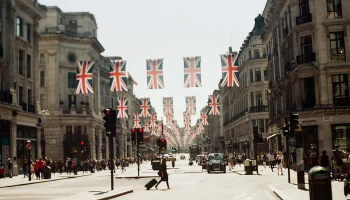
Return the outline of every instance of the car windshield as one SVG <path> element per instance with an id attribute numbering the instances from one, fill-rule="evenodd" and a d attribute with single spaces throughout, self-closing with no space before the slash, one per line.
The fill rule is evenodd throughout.
<path id="1" fill-rule="evenodd" d="M 213 155 L 209 155 L 208 159 L 209 161 L 214 159 L 217 160 L 223 161 L 223 156 L 221 155 L 216 155 L 218 156 Z"/>

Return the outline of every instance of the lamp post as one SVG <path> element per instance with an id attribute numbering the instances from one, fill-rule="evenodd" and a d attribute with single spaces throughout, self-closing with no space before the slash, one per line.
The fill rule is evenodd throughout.
<path id="1" fill-rule="evenodd" d="M 32 148 L 32 144 L 30 140 L 27 140 L 26 143 L 25 147 L 28 151 L 28 165 L 29 171 L 28 175 L 29 173 L 28 179 L 29 177 L 29 181 L 31 181 L 31 163 L 32 165 L 30 157 L 30 151 Z"/>

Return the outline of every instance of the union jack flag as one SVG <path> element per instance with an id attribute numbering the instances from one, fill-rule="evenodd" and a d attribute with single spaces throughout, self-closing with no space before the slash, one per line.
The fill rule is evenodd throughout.
<path id="1" fill-rule="evenodd" d="M 184 57 L 184 86 L 185 88 L 196 87 L 201 87 L 201 57 L 199 56 L 195 56 L 197 57 Z"/>
<path id="2" fill-rule="evenodd" d="M 171 126 L 170 125 L 172 124 L 173 118 L 173 114 L 169 112 L 168 112 L 166 117 L 167 125 Z"/>
<path id="3" fill-rule="evenodd" d="M 163 59 L 147 59 L 147 88 L 150 89 L 163 89 L 165 88 L 164 84 L 163 71 Z"/>
<path id="4" fill-rule="evenodd" d="M 117 118 L 128 118 L 128 112 L 127 114 L 128 108 L 128 99 L 124 97 L 117 97 Z"/>
<path id="5" fill-rule="evenodd" d="M 171 113 L 172 115 L 174 113 L 173 106 L 173 97 L 163 97 L 163 115 L 166 116 L 167 116 L 167 113 Z"/>
<path id="6" fill-rule="evenodd" d="M 157 123 L 157 133 L 160 134 L 162 133 L 162 128 L 164 128 L 163 125 L 163 121 L 162 120 L 158 120 Z"/>
<path id="7" fill-rule="evenodd" d="M 232 54 L 230 53 L 221 55 L 222 73 L 222 81 L 221 86 L 224 87 L 233 87 L 235 84 L 238 88 L 240 86 L 239 79 L 238 81 L 239 72 L 238 65 L 236 65 L 237 58 L 238 56 L 237 52 L 235 52 Z"/>
<path id="8" fill-rule="evenodd" d="M 188 115 L 185 111 L 184 114 L 184 119 L 185 131 L 188 132 L 192 129 L 190 127 L 191 125 L 191 120 L 190 115 Z"/>
<path id="9" fill-rule="evenodd" d="M 194 96 L 188 96 L 190 97 L 185 97 L 186 101 L 186 113 L 189 115 L 195 115 L 196 113 L 196 97 Z"/>
<path id="10" fill-rule="evenodd" d="M 127 83 L 128 75 L 127 77 L 126 66 L 126 61 L 122 60 L 111 60 L 110 63 L 110 76 L 111 92 L 117 92 L 124 91 L 128 91 Z"/>
<path id="11" fill-rule="evenodd" d="M 209 125 L 208 120 L 207 112 L 206 111 L 202 111 L 201 114 L 201 118 L 200 116 L 202 124 L 202 125 L 206 125 L 204 126 Z"/>
<path id="12" fill-rule="evenodd" d="M 134 113 L 133 116 L 133 128 L 141 128 L 139 114 L 138 113 Z"/>
<path id="13" fill-rule="evenodd" d="M 219 95 L 218 95 L 212 94 L 214 95 L 209 95 L 209 104 L 208 102 L 209 110 L 209 115 L 220 115 L 219 99 Z"/>
<path id="14" fill-rule="evenodd" d="M 150 121 L 149 120 L 145 120 L 144 123 L 144 132 L 151 132 L 150 129 Z"/>
<path id="15" fill-rule="evenodd" d="M 140 110 L 140 117 L 149 117 L 151 116 L 150 109 L 151 111 L 151 107 L 150 98 L 141 98 L 140 101 L 141 101 Z"/>
<path id="16" fill-rule="evenodd" d="M 152 133 L 155 133 L 156 131 L 156 127 L 157 123 L 156 125 L 157 120 L 157 116 L 156 113 L 152 113 L 150 119 L 151 126 L 152 130 Z"/>
<path id="17" fill-rule="evenodd" d="M 83 94 L 94 93 L 93 86 L 92 88 L 93 82 L 93 73 L 94 61 L 78 61 L 76 62 L 77 66 L 77 72 L 76 76 L 77 86 L 76 94 Z"/>

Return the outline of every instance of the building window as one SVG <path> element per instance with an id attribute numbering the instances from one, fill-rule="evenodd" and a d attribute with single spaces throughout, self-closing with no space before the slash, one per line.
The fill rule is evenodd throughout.
<path id="1" fill-rule="evenodd" d="M 254 52 L 254 57 L 255 59 L 259 59 L 260 57 L 260 50 L 259 49 L 255 49 Z"/>
<path id="2" fill-rule="evenodd" d="M 26 33 L 27 40 L 30 44 L 31 42 L 31 38 L 32 34 L 31 29 L 31 24 L 27 23 L 27 35 Z"/>
<path id="3" fill-rule="evenodd" d="M 250 97 L 251 95 L 251 107 L 254 107 L 255 103 L 254 105 L 254 92 L 251 92 Z"/>
<path id="4" fill-rule="evenodd" d="M 309 35 L 307 36 L 301 37 L 301 45 L 302 55 L 307 55 L 313 52 L 312 45 L 312 39 L 311 35 Z"/>
<path id="5" fill-rule="evenodd" d="M 68 106 L 70 110 L 72 107 L 76 107 L 76 96 L 74 95 L 68 95 Z"/>
<path id="6" fill-rule="evenodd" d="M 45 54 L 44 53 L 40 53 L 40 62 L 39 60 L 40 64 L 44 64 L 45 62 Z"/>
<path id="7" fill-rule="evenodd" d="M 310 108 L 314 108 L 315 104 L 315 90 L 314 77 L 310 77 L 308 78 L 304 78 L 303 85 L 304 83 L 304 95 L 302 103 L 302 108 L 305 109 Z"/>
<path id="8" fill-rule="evenodd" d="M 45 71 L 40 71 L 40 87 L 44 87 L 45 85 Z"/>
<path id="9" fill-rule="evenodd" d="M 44 104 L 45 100 L 45 94 L 40 94 L 40 103 L 41 109 L 44 109 L 45 107 L 45 102 Z"/>
<path id="10" fill-rule="evenodd" d="M 76 73 L 72 72 L 68 72 L 68 88 L 76 88 Z"/>
<path id="11" fill-rule="evenodd" d="M 253 75 L 253 71 L 254 70 L 250 69 L 250 82 L 253 82 L 254 80 Z"/>
<path id="12" fill-rule="evenodd" d="M 16 21 L 17 25 L 17 36 L 23 36 L 23 22 L 21 18 L 19 17 L 18 16 Z"/>
<path id="13" fill-rule="evenodd" d="M 267 68 L 264 68 L 264 81 L 268 81 L 268 79 Z"/>
<path id="14" fill-rule="evenodd" d="M 336 106 L 345 106 L 350 104 L 349 97 L 348 79 L 348 75 L 346 74 L 338 74 L 332 76 L 333 95 L 333 105 Z"/>
<path id="15" fill-rule="evenodd" d="M 27 55 L 27 68 L 26 72 L 27 74 L 27 78 L 31 78 L 31 56 L 29 55 Z"/>
<path id="16" fill-rule="evenodd" d="M 309 0 L 300 0 L 299 3 L 300 12 L 300 16 L 306 16 L 310 14 L 309 4 Z"/>
<path id="17" fill-rule="evenodd" d="M 17 102 L 22 103 L 23 101 L 23 88 L 24 87 L 20 86 L 19 86 L 18 90 L 19 88 L 18 93 L 18 99 L 19 101 Z"/>
<path id="18" fill-rule="evenodd" d="M 266 54 L 266 48 L 263 48 L 263 58 L 266 58 L 267 54 L 266 56 L 267 52 Z"/>
<path id="19" fill-rule="evenodd" d="M 327 5 L 328 19 L 331 19 L 342 18 L 342 7 L 341 0 L 327 0 Z"/>
<path id="20" fill-rule="evenodd" d="M 261 72 L 260 68 L 256 68 L 255 71 L 255 80 L 256 82 L 261 81 Z"/>
<path id="21" fill-rule="evenodd" d="M 264 119 L 258 119 L 257 121 L 258 125 L 258 129 L 259 133 L 261 133 L 265 132 L 264 123 Z"/>
<path id="22" fill-rule="evenodd" d="M 20 71 L 18 71 L 20 75 L 23 75 L 23 69 L 24 55 L 24 51 L 21 51 L 20 49 L 18 56 L 18 70 Z"/>
<path id="23" fill-rule="evenodd" d="M 28 98 L 28 102 L 26 102 L 30 105 L 32 105 L 32 90 L 30 89 L 28 89 L 28 95 L 27 93 Z"/>
<path id="24" fill-rule="evenodd" d="M 256 106 L 258 107 L 262 107 L 263 105 L 262 92 L 261 91 L 257 91 L 255 92 L 256 100 Z"/>
<path id="25" fill-rule="evenodd" d="M 345 61 L 346 57 L 345 56 L 345 47 L 344 36 L 344 32 L 333 32 L 331 33 L 330 34 L 330 39 L 331 57 L 331 61 L 334 62 L 340 62 Z"/>
<path id="26" fill-rule="evenodd" d="M 252 52 L 250 51 L 248 52 L 249 60 L 253 59 L 252 58 Z"/>
<path id="27" fill-rule="evenodd" d="M 338 145 L 339 149 L 342 151 L 346 151 L 350 142 L 350 124 L 339 124 L 335 125 L 332 125 L 332 140 L 333 146 Z"/>

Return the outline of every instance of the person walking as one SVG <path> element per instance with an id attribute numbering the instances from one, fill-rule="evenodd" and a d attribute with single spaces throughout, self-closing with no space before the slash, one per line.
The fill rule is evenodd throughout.
<path id="1" fill-rule="evenodd" d="M 161 177 L 160 181 L 156 184 L 155 189 L 156 187 L 156 191 L 158 189 L 158 185 L 163 181 L 165 181 L 167 185 L 167 188 L 170 189 L 168 179 L 167 168 L 166 163 L 166 159 L 167 158 L 163 157 L 161 163 L 160 169 Z"/>
<path id="2" fill-rule="evenodd" d="M 282 172 L 283 166 L 283 161 L 284 163 L 283 154 L 280 150 L 276 157 L 277 170 L 277 174 L 279 175 L 283 175 L 283 170 Z"/>
<path id="3" fill-rule="evenodd" d="M 126 163 L 124 159 L 122 159 L 121 162 L 121 166 L 122 172 L 126 171 L 125 167 L 126 165 Z"/>
<path id="4" fill-rule="evenodd" d="M 7 167 L 8 165 L 8 173 L 10 178 L 12 178 L 12 172 L 13 164 L 10 157 L 9 159 L 8 157 Z"/>

